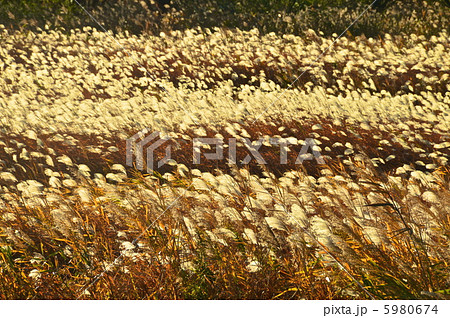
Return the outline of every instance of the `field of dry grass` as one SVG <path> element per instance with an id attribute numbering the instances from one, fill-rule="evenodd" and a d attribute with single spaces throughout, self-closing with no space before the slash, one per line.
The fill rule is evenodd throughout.
<path id="1" fill-rule="evenodd" d="M 450 292 L 450 171 L 448 162 L 450 155 L 450 46 L 447 32 L 427 38 L 413 34 L 372 39 L 365 36 L 339 39 L 332 49 L 320 55 L 333 41 L 310 30 L 305 36 L 262 34 L 255 30 L 193 29 L 152 36 L 110 35 L 88 28 L 67 34 L 56 31 L 33 33 L 14 32 L 0 27 L 0 298 L 10 299 L 447 299 Z M 150 174 L 126 165 L 126 139 L 145 127 L 169 137 L 173 161 Z M 237 164 L 202 158 L 200 164 L 193 164 L 193 139 L 210 136 L 224 141 L 237 140 Z M 326 163 L 311 160 L 299 165 L 294 162 L 306 138 L 313 138 Z M 243 141 L 263 139 L 260 153 L 269 164 L 239 163 L 248 153 Z M 280 164 L 280 148 L 269 144 L 270 137 L 290 141 L 287 164 Z M 305 72 L 293 86 L 288 84 Z M 164 148 L 155 153 L 162 159 Z"/>

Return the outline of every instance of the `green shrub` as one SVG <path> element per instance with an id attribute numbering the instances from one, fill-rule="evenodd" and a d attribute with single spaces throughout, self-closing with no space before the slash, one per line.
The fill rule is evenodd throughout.
<path id="1" fill-rule="evenodd" d="M 292 33 L 298 35 L 309 29 L 322 32 L 327 36 L 344 31 L 367 7 L 373 1 L 369 0 L 194 0 L 187 1 L 177 0 L 144 0 L 120 0 L 112 2 L 101 0 L 8 0 L 0 0 L 0 23 L 9 28 L 34 30 L 47 27 L 51 29 L 59 28 L 70 29 L 91 26 L 100 29 L 98 25 L 77 3 L 81 3 L 104 28 L 115 32 L 126 31 L 137 34 L 144 32 L 155 34 L 173 29 L 182 29 L 198 27 L 209 28 L 215 27 L 236 28 L 244 30 L 256 28 L 262 33 L 274 32 L 280 34 Z M 429 36 L 438 34 L 443 29 L 450 31 L 450 19 L 449 0 L 427 1 L 414 0 L 408 3 L 390 0 L 379 0 L 372 9 L 367 11 L 349 31 L 354 35 L 364 34 L 373 37 L 385 34 L 412 33 Z"/>
<path id="2" fill-rule="evenodd" d="M 75 21 L 77 15 L 81 14 L 80 8 L 71 0 L 40 0 L 36 1 L 24 0 L 0 0 L 0 6 L 3 10 L 0 10 L 0 23 L 12 28 L 23 27 L 29 28 L 38 27 L 43 27 L 46 25 L 53 27 L 62 26 L 66 26 Z"/>
<path id="3" fill-rule="evenodd" d="M 173 25 L 178 28 L 186 28 L 198 25 L 205 27 L 235 27 L 245 30 L 256 28 L 263 33 L 275 32 L 280 33 L 290 33 L 298 35 L 308 29 L 320 30 L 327 36 L 344 31 L 367 7 L 373 1 L 343 0 L 310 0 L 306 1 L 288 0 L 261 0 L 257 1 L 247 0 L 236 1 L 216 0 L 193 0 L 188 2 L 179 0 L 174 0 L 174 6 L 183 13 L 182 18 Z M 368 10 L 355 25 L 351 28 L 350 32 L 355 35 L 365 34 L 372 37 L 387 33 L 395 34 L 400 33 L 410 33 L 423 34 L 428 36 L 435 35 L 450 25 L 449 20 L 450 9 L 443 5 L 436 5 L 434 1 L 414 1 L 406 3 L 399 1 L 382 1 L 375 10 Z"/>

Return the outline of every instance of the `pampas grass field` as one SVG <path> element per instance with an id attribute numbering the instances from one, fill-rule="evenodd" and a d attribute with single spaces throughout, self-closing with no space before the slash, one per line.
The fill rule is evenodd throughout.
<path id="1" fill-rule="evenodd" d="M 0 299 L 450 299 L 450 37 L 445 28 L 433 35 L 406 33 L 379 36 L 347 35 L 341 38 L 310 29 L 299 35 L 220 27 L 196 27 L 152 33 L 104 32 L 89 26 L 72 30 L 51 29 L 35 31 L 15 30 L 0 24 Z M 145 128 L 170 138 L 172 161 L 150 173 L 126 162 L 126 140 Z M 217 138 L 226 144 L 236 139 L 237 161 L 212 160 L 203 155 L 214 150 L 203 144 L 200 165 L 193 162 L 195 138 Z M 322 164 L 311 158 L 298 165 L 295 160 L 306 139 L 311 137 L 324 160 Z M 268 164 L 241 161 L 249 154 L 244 142 L 262 140 L 259 151 Z M 270 137 L 290 142 L 286 165 L 280 162 L 280 147 L 269 143 Z M 164 158 L 164 148 L 157 149 L 156 158 Z M 441 19 L 448 18 L 448 9 L 444 9 Z"/>

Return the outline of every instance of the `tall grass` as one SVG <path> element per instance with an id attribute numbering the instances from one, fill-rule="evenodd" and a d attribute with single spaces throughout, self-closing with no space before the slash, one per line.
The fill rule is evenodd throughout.
<path id="1" fill-rule="evenodd" d="M 26 25 L 38 10 L 55 11 L 33 24 L 37 30 L 45 22 L 49 28 L 77 25 L 64 6 L 33 7 L 25 0 L 20 21 L 10 7 L 7 28 L 0 26 L 0 128 L 0 299 L 449 299 L 450 185 L 448 127 L 448 32 L 429 38 L 408 33 L 397 36 L 344 38 L 298 82 L 298 89 L 283 90 L 292 77 L 309 65 L 308 59 L 332 41 L 309 29 L 303 37 L 251 31 L 200 28 L 170 32 L 171 28 L 183 28 L 189 25 L 184 19 L 189 10 L 155 10 L 157 19 L 146 21 L 145 14 L 133 0 L 93 9 L 108 22 L 135 30 L 161 31 L 155 20 L 169 27 L 159 36 L 131 36 L 125 33 L 114 38 L 93 29 L 33 32 Z M 170 134 L 174 161 L 149 174 L 125 166 L 125 139 L 139 131 L 144 126 Z M 201 157 L 201 165 L 192 164 L 193 137 L 238 138 L 236 165 Z M 253 161 L 245 166 L 240 162 L 247 154 L 242 138 L 256 139 L 270 137 L 295 139 L 286 164 L 279 164 L 280 148 L 261 146 L 261 153 L 268 163 L 265 167 Z M 304 138 L 314 138 L 324 156 L 325 165 L 313 161 L 300 165 L 294 163 Z M 413 28 L 420 34 L 432 34 L 438 27 L 427 25 L 448 19 L 446 11 L 425 6 L 415 13 L 430 14 Z M 417 19 L 381 20 L 379 13 L 371 12 L 366 22 L 386 23 L 401 23 L 409 33 Z M 232 27 L 264 16 L 249 17 L 243 13 L 216 20 L 219 26 L 230 20 Z M 280 24 L 276 27 L 269 11 L 270 24 L 258 26 L 263 32 L 288 30 Z M 202 21 L 200 11 L 193 12 L 192 23 L 210 23 L 220 8 Z M 403 4 L 388 8 L 394 16 L 405 13 Z M 331 8 L 317 13 L 319 17 L 348 10 Z M 295 9 L 292 14 L 316 13 L 314 7 Z M 157 89 L 161 82 L 170 90 L 172 100 Z M 179 107 L 189 109 L 201 124 L 194 123 Z M 113 47 L 115 39 L 127 46 L 127 54 Z M 136 63 L 136 58 L 154 75 L 150 79 Z M 17 20 L 23 31 L 8 30 Z M 162 148 L 155 153 L 159 160 L 166 154 Z"/>
<path id="2" fill-rule="evenodd" d="M 355 162 L 351 170 L 337 161 L 330 161 L 318 171 L 315 180 L 305 169 L 289 170 L 277 178 L 272 172 L 279 174 L 281 166 L 268 165 L 260 177 L 250 174 L 246 168 L 232 167 L 229 173 L 234 179 L 234 191 L 224 195 L 211 179 L 204 179 L 210 190 L 198 188 L 193 182 L 197 177 L 190 172 L 184 177 L 174 170 L 170 178 L 166 175 L 147 175 L 129 170 L 130 177 L 123 183 L 114 186 L 98 184 L 89 179 L 78 179 L 79 186 L 87 188 L 92 198 L 90 202 L 82 202 L 74 191 L 69 189 L 53 190 L 52 201 L 45 200 L 41 205 L 32 205 L 26 197 L 23 204 L 13 205 L 11 201 L 2 208 L 3 217 L 0 223 L 2 244 L 0 294 L 5 299 L 211 299 L 363 299 L 371 297 L 378 299 L 439 299 L 447 297 L 450 223 L 448 208 L 450 172 L 443 167 L 427 179 L 400 178 L 373 166 L 370 159 Z M 273 204 L 263 203 L 259 182 L 272 197 Z M 421 193 L 432 192 L 436 198 L 431 200 L 410 191 L 417 186 Z M 206 161 L 198 169 L 218 174 L 214 166 Z M 54 144 L 53 148 L 59 153 L 68 146 Z M 30 175 L 23 178 L 41 179 L 41 175 Z M 257 134 L 260 128 L 250 128 L 248 132 Z M 106 171 L 110 161 L 106 160 L 103 164 Z M 9 194 L 20 199 L 19 192 Z M 95 162 L 84 161 L 92 168 Z M 140 236 L 136 244 L 129 243 Z M 169 206 L 178 197 L 175 205 Z"/>

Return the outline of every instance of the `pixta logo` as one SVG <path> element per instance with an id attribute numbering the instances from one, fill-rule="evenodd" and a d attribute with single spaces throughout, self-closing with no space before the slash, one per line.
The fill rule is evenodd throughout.
<path id="1" fill-rule="evenodd" d="M 161 167 L 171 159 L 171 146 L 166 143 L 165 152 L 165 157 L 157 162 L 156 168 L 154 165 L 154 154 L 155 150 L 164 144 L 171 138 L 167 137 L 160 138 L 160 132 L 154 132 L 150 134 L 148 129 L 144 129 L 142 130 L 126 140 L 126 165 L 131 166 L 135 163 L 137 170 L 144 170 L 144 159 L 145 157 L 146 171 L 150 173 L 157 168 Z M 133 162 L 133 154 L 135 158 L 135 162 Z"/>
<path id="2" fill-rule="evenodd" d="M 238 140 L 235 138 L 229 138 L 225 146 L 225 139 L 217 138 L 193 138 L 192 161 L 193 164 L 201 164 L 202 153 L 207 160 L 222 160 L 226 159 L 229 163 L 236 164 L 249 164 L 253 157 L 258 164 L 268 164 L 259 151 L 264 142 L 263 138 L 253 141 L 247 138 L 242 138 Z M 148 173 L 156 169 L 161 167 L 171 159 L 171 145 L 166 142 L 172 138 L 166 136 L 162 137 L 159 132 L 150 133 L 147 128 L 142 130 L 126 140 L 126 163 L 129 167 L 135 165 L 138 170 L 144 170 L 144 162 Z M 301 164 L 306 160 L 316 160 L 318 164 L 326 164 L 313 138 L 307 138 L 301 143 L 302 147 L 295 160 L 295 164 Z M 279 147 L 279 164 L 287 164 L 288 160 L 289 145 L 295 145 L 289 139 L 281 138 L 270 138 L 268 141 L 270 145 Z M 238 144 L 242 145 L 246 148 L 248 155 L 242 160 L 237 161 L 237 152 Z M 155 162 L 155 152 L 157 148 L 165 146 L 165 157 Z M 227 148 L 227 157 L 224 152 L 224 148 Z M 209 149 L 214 149 L 213 152 Z"/>

